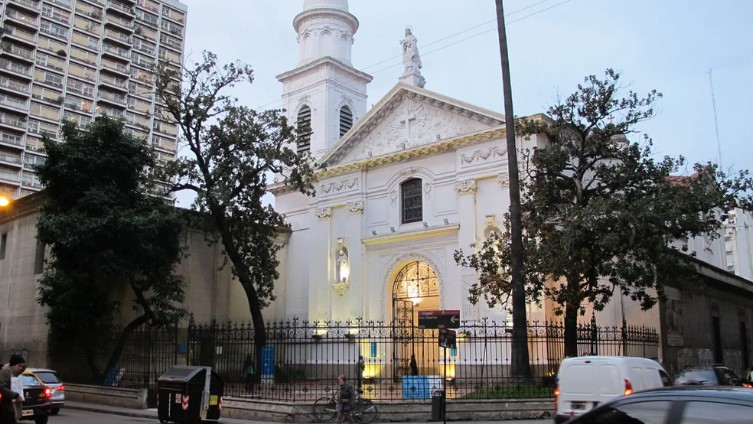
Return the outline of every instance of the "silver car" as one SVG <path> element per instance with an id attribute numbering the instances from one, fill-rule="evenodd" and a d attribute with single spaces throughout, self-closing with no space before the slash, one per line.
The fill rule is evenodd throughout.
<path id="1" fill-rule="evenodd" d="M 36 368 L 27 368 L 27 371 L 30 371 L 34 374 L 47 386 L 51 389 L 51 394 L 52 408 L 51 413 L 55 416 L 59 411 L 62 406 L 63 407 L 65 399 L 65 389 L 63 383 L 59 378 L 56 371 L 50 369 Z"/>

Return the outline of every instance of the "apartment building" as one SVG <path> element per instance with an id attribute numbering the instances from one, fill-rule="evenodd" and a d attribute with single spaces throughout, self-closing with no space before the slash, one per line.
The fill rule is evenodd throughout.
<path id="1" fill-rule="evenodd" d="M 153 86 L 154 67 L 158 61 L 166 61 L 169 66 L 179 69 L 183 55 L 187 6 L 176 0 L 0 0 L 0 164 L 0 194 L 17 198 L 42 189 L 32 167 L 44 161 L 45 157 L 41 140 L 44 135 L 57 139 L 62 118 L 85 126 L 100 114 L 124 119 L 128 133 L 145 139 L 154 146 L 160 161 L 170 161 L 176 156 L 177 127 L 160 113 L 160 103 L 155 98 Z"/>

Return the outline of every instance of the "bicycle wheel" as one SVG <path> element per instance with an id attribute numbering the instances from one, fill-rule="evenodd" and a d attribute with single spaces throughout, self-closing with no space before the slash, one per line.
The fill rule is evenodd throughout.
<path id="1" fill-rule="evenodd" d="M 337 412 L 335 403 L 331 397 L 320 397 L 315 403 L 313 409 L 313 414 L 316 419 L 320 422 L 326 422 L 334 420 Z"/>
<path id="2" fill-rule="evenodd" d="M 371 400 L 367 399 L 360 399 L 356 404 L 353 413 L 353 419 L 357 422 L 363 424 L 367 424 L 371 423 L 375 420 L 377 413 L 377 409 L 375 404 Z"/>

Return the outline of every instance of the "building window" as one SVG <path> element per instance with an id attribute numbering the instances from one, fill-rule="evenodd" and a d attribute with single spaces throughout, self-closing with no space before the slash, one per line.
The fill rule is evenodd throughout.
<path id="1" fill-rule="evenodd" d="M 6 250 L 7 242 L 7 233 L 3 233 L 0 237 L 0 260 L 5 259 Z"/>
<path id="2" fill-rule="evenodd" d="M 34 269 L 34 274 L 41 274 L 44 269 L 45 245 L 41 243 L 37 243 L 36 248 L 35 254 Z"/>
<path id="3" fill-rule="evenodd" d="M 297 152 L 300 154 L 305 153 L 310 151 L 310 140 L 312 132 L 311 129 L 311 108 L 305 104 L 299 111 L 297 119 L 297 126 L 299 130 L 299 134 L 297 146 Z"/>
<path id="4" fill-rule="evenodd" d="M 418 178 L 413 178 L 402 183 L 401 188 L 401 208 L 402 216 L 401 222 L 402 224 L 422 221 L 422 180 Z"/>
<path id="5" fill-rule="evenodd" d="M 343 106 L 340 111 L 340 138 L 348 131 L 352 128 L 353 124 L 353 116 L 352 112 L 348 106 Z"/>

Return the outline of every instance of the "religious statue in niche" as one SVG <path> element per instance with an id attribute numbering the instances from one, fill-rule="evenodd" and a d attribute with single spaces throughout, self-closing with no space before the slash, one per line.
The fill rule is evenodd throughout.
<path id="1" fill-rule="evenodd" d="M 342 295 L 346 292 L 349 286 L 349 279 L 350 269 L 348 249 L 345 244 L 344 238 L 341 237 L 337 239 L 337 245 L 335 251 L 335 255 L 336 261 L 335 266 L 336 280 L 333 284 L 333 289 L 337 294 Z"/>

